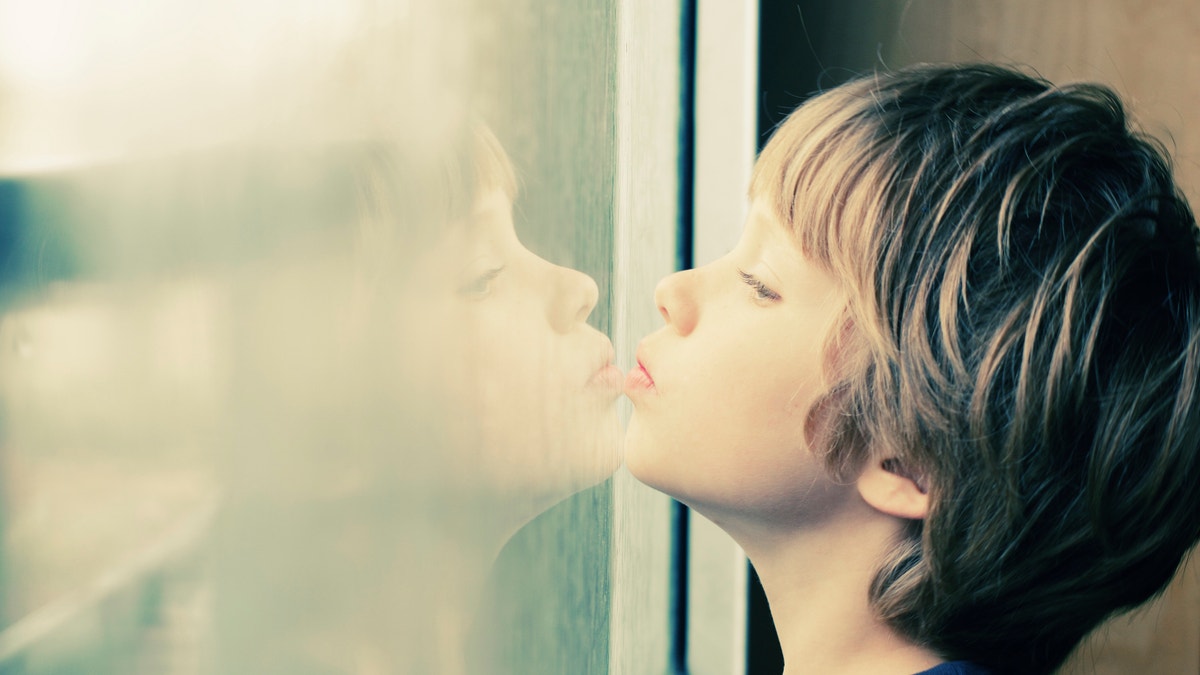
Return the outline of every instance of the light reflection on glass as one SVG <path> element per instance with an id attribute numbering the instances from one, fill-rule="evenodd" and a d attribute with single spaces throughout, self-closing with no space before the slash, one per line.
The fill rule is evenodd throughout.
<path id="1" fill-rule="evenodd" d="M 540 20 L 611 43 L 611 7 L 604 25 L 586 7 L 563 19 L 514 1 L 500 9 L 463 2 L 145 3 L 0 0 L 0 221 L 5 227 L 0 362 L 3 415 L 0 586 L 0 673 L 386 673 L 539 672 L 530 655 L 559 635 L 514 638 L 491 618 L 559 610 L 597 644 L 559 658 L 604 670 L 605 600 L 591 594 L 596 612 L 581 614 L 561 599 L 602 592 L 607 581 L 608 494 L 602 484 L 620 463 L 616 402 L 620 384 L 610 340 L 593 325 L 608 325 L 609 291 L 568 263 L 604 272 L 611 267 L 611 163 L 544 144 L 573 136 L 611 95 L 582 85 L 612 79 L 610 58 L 557 74 L 561 106 L 530 117 L 521 102 L 476 93 L 546 87 L 500 65 L 562 57 L 564 34 L 513 45 L 486 35 L 504 25 L 540 36 Z M 493 564 L 510 537 L 538 515 L 580 491 L 588 491 L 565 506 L 570 528 L 552 519 L 507 553 L 506 569 L 588 559 L 588 576 L 531 579 L 497 592 Z M 611 157 L 612 138 L 589 139 Z"/>

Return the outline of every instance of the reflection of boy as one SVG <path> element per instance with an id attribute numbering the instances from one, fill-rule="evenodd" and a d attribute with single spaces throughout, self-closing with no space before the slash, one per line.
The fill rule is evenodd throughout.
<path id="1" fill-rule="evenodd" d="M 1048 673 L 1058 666 L 1086 633 L 1111 614 L 1140 604 L 1164 588 L 1200 531 L 1200 269 L 1195 222 L 1157 142 L 1130 131 L 1120 100 L 1104 86 L 1061 86 L 993 66 L 925 67 L 864 78 L 814 98 L 780 126 L 759 160 L 750 192 L 793 231 L 804 253 L 849 289 L 843 328 L 829 340 L 832 386 L 808 420 L 831 474 L 853 481 L 869 463 L 883 467 L 907 502 L 929 504 L 875 575 L 868 597 L 874 612 L 899 635 L 946 658 L 969 661 L 998 673 Z"/>

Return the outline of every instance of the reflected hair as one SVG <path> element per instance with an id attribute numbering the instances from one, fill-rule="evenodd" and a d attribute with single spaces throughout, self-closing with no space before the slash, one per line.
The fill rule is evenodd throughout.
<path id="1" fill-rule="evenodd" d="M 866 462 L 895 461 L 931 495 L 928 518 L 911 522 L 869 590 L 873 610 L 898 633 L 949 658 L 971 660 L 1002 673 L 1050 673 L 1103 618 L 1145 602 L 1163 589 L 1200 535 L 1200 270 L 1196 224 L 1161 145 L 1134 129 L 1118 96 L 1102 85 L 1056 86 L 1040 78 L 992 65 L 923 66 L 865 77 L 819 95 L 792 114 L 771 137 L 754 170 L 750 192 L 791 229 L 804 254 L 838 278 L 848 292 L 842 327 L 829 338 L 829 390 L 813 414 L 831 411 L 813 445 L 834 476 L 850 481 Z"/>
<path id="2" fill-rule="evenodd" d="M 492 190 L 501 190 L 511 201 L 517 197 L 519 185 L 512 162 L 494 133 L 484 123 L 476 121 L 465 126 L 457 136 L 443 143 L 420 143 L 412 141 L 389 140 L 366 143 L 357 149 L 353 168 L 357 197 L 360 246 L 369 256 L 381 251 L 416 251 L 440 237 L 449 225 L 471 225 L 470 213 L 481 195 Z"/>

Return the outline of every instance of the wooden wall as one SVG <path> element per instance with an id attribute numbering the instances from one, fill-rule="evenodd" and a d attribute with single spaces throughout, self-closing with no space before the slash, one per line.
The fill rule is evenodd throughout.
<path id="1" fill-rule="evenodd" d="M 1146 130 L 1174 146 L 1180 179 L 1193 202 L 1200 201 L 1200 73 L 1200 2 L 1189 0 L 914 0 L 900 18 L 896 41 L 885 47 L 885 55 L 903 62 L 983 59 L 1028 65 L 1056 83 L 1083 80 L 1104 82 L 1123 94 Z"/>

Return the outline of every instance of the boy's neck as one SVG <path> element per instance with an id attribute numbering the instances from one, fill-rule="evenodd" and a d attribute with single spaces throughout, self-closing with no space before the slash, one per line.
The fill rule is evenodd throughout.
<path id="1" fill-rule="evenodd" d="M 747 532 L 725 527 L 749 555 L 765 591 L 784 654 L 785 675 L 912 675 L 943 661 L 933 652 L 907 642 L 876 617 L 868 603 L 868 590 L 883 558 L 904 527 L 901 520 L 879 513 L 861 501 L 832 519 L 815 526 Z"/>

